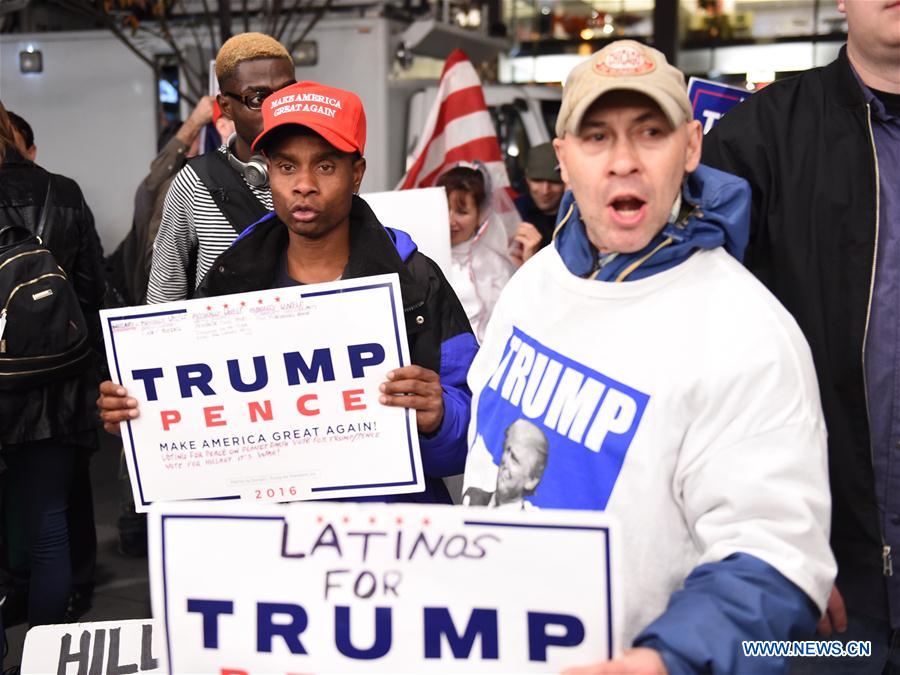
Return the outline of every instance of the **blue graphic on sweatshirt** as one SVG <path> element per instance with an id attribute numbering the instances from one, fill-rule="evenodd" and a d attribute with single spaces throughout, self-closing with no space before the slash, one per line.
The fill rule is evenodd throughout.
<path id="1" fill-rule="evenodd" d="M 465 496 L 468 504 L 479 505 L 604 510 L 650 398 L 648 395 L 589 368 L 546 347 L 514 327 L 499 364 L 479 397 L 475 446 L 483 444 L 498 466 L 497 483 L 493 493 L 470 487 Z"/>

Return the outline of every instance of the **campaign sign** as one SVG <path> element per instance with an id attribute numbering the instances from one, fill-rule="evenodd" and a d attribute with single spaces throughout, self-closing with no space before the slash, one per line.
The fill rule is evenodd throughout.
<path id="1" fill-rule="evenodd" d="M 449 276 L 451 267 L 451 255 L 449 213 L 446 191 L 442 188 L 422 188 L 363 194 L 361 196 L 370 206 L 380 222 L 386 226 L 402 230 L 411 236 L 419 251 L 426 255 L 438 264 L 445 276 Z"/>
<path id="2" fill-rule="evenodd" d="M 154 616 L 162 623 L 168 672 L 231 674 L 338 672 L 345 673 L 504 673 L 557 672 L 566 667 L 606 660 L 618 654 L 622 595 L 616 570 L 614 528 L 605 514 L 574 511 L 506 511 L 433 505 L 309 503 L 283 505 L 186 503 L 154 504 L 150 519 L 150 577 Z"/>
<path id="3" fill-rule="evenodd" d="M 379 388 L 391 369 L 410 364 L 398 275 L 390 275 L 105 311 L 101 313 L 111 376 L 139 401 L 140 416 L 121 427 L 136 506 L 142 512 L 154 501 L 214 498 L 284 501 L 408 493 L 424 489 L 414 411 L 379 404 Z"/>
<path id="4" fill-rule="evenodd" d="M 162 640 L 157 622 L 152 619 L 140 619 L 102 622 L 34 626 L 26 633 L 21 670 L 22 675 L 42 675 L 50 673 L 61 675 L 122 675 L 128 673 L 160 673 L 165 672 L 160 663 Z"/>
<path id="5" fill-rule="evenodd" d="M 735 87 L 704 79 L 691 77 L 688 84 L 688 93 L 694 113 L 694 119 L 700 121 L 703 125 L 703 134 L 707 133 L 729 110 L 750 96 L 750 92 L 741 87 Z"/>

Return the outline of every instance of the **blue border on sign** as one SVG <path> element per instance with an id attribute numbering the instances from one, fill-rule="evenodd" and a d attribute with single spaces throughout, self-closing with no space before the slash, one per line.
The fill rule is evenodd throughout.
<path id="1" fill-rule="evenodd" d="M 161 515 L 161 543 L 164 615 L 163 617 L 166 636 L 167 667 L 169 675 L 173 675 L 171 644 L 168 617 L 169 619 L 168 578 L 166 560 L 166 520 L 173 519 L 222 520 L 260 520 L 267 521 L 276 520 L 284 522 L 285 531 L 287 527 L 286 519 L 282 516 L 252 516 L 214 515 Z"/>
<path id="2" fill-rule="evenodd" d="M 169 625 L 169 607 L 166 544 L 166 524 L 168 520 L 234 520 L 281 521 L 283 525 L 281 548 L 281 557 L 292 558 L 303 557 L 287 553 L 287 534 L 288 524 L 285 516 L 252 516 L 201 514 L 163 514 L 160 518 L 160 529 L 163 589 L 163 617 L 166 639 L 167 666 L 169 674 L 173 675 L 171 645 Z M 604 526 L 594 526 L 514 523 L 477 520 L 463 520 L 463 525 L 481 527 L 502 527 L 580 531 L 585 532 L 601 532 L 605 535 L 603 548 L 606 562 L 608 651 L 606 657 L 610 661 L 613 657 L 613 633 L 611 560 L 609 528 Z"/>
<path id="3" fill-rule="evenodd" d="M 411 474 L 411 480 L 377 484 L 364 484 L 311 488 L 311 493 L 367 488 L 401 487 L 415 484 L 417 480 L 412 438 L 411 409 L 404 408 L 407 437 L 407 442 Z M 348 288 L 336 289 L 328 291 L 315 291 L 301 294 L 301 298 L 307 298 L 346 293 L 354 291 L 384 288 L 388 289 L 390 298 L 398 357 L 401 367 L 405 366 L 402 353 L 400 328 L 397 321 L 397 308 L 393 290 L 393 285 L 389 283 L 382 283 Z"/>
<path id="4" fill-rule="evenodd" d="M 392 482 L 320 487 L 311 488 L 311 493 L 369 488 L 402 487 L 415 484 L 417 480 L 412 434 L 411 409 L 404 409 L 407 438 L 408 452 L 411 474 L 410 480 Z M 325 291 L 314 291 L 300 294 L 300 298 L 308 298 L 384 288 L 388 290 L 391 305 L 393 325 L 400 367 L 406 366 L 403 356 L 400 328 L 397 318 L 397 305 L 393 285 L 389 283 L 379 283 Z M 122 383 L 121 371 L 115 342 L 114 321 L 131 320 L 187 313 L 187 309 L 180 309 L 107 318 L 117 380 Z M 145 500 L 130 420 L 126 421 L 129 432 L 130 451 L 132 455 L 140 499 L 142 506 L 148 506 L 152 503 Z M 240 495 L 205 498 L 204 501 L 240 500 Z"/>
<path id="5" fill-rule="evenodd" d="M 604 550 L 606 563 L 607 609 L 607 645 L 608 651 L 606 656 L 607 660 L 612 660 L 614 656 L 613 651 L 613 642 L 612 587 L 611 560 L 609 528 L 604 526 L 561 525 L 543 524 L 515 523 L 474 520 L 464 520 L 463 524 L 469 526 L 479 526 L 536 529 L 545 529 L 600 532 L 604 532 Z"/>
<path id="6" fill-rule="evenodd" d="M 112 327 L 114 321 L 139 319 L 188 313 L 185 309 L 155 312 L 126 316 L 108 317 L 107 319 L 111 344 L 116 371 L 117 382 L 121 385 L 122 379 L 115 338 L 115 332 Z M 136 451 L 133 434 L 131 428 L 131 421 L 127 419 L 126 423 L 129 433 L 130 450 L 132 455 L 140 499 L 143 506 L 151 504 L 145 500 L 143 490 L 139 467 L 136 455 Z"/>

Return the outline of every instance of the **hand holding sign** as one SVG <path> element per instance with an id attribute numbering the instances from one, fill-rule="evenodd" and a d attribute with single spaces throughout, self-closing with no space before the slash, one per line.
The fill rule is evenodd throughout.
<path id="1" fill-rule="evenodd" d="M 105 430 L 110 434 L 120 435 L 120 423 L 139 417 L 138 402 L 134 397 L 129 397 L 126 389 L 120 385 L 108 380 L 101 383 L 99 389 L 100 394 L 96 403 Z"/>
<path id="2" fill-rule="evenodd" d="M 107 431 L 122 433 L 138 511 L 155 501 L 228 497 L 262 501 L 386 495 L 422 491 L 423 478 L 415 422 L 410 410 L 422 411 L 419 429 L 437 429 L 443 417 L 440 377 L 422 368 L 404 369 L 409 360 L 398 278 L 396 274 L 184 301 L 164 305 L 104 311 L 102 319 L 114 381 L 103 383 L 97 404 Z M 391 394 L 404 394 L 402 403 L 388 406 L 378 404 L 387 370 L 399 372 Z"/>
<path id="3" fill-rule="evenodd" d="M 432 433 L 439 428 L 444 416 L 443 394 L 438 373 L 419 366 L 413 365 L 390 371 L 387 376 L 388 380 L 380 386 L 381 396 L 379 400 L 382 405 L 408 408 L 416 411 L 417 427 L 419 432 L 423 434 Z"/>
<path id="4" fill-rule="evenodd" d="M 379 398 L 383 405 L 409 408 L 417 411 L 417 426 L 420 433 L 431 433 L 439 427 L 443 417 L 443 395 L 439 376 L 436 372 L 417 366 L 408 366 L 387 373 L 388 381 L 382 384 L 380 390 L 385 394 Z M 100 394 L 96 403 L 104 428 L 108 433 L 120 435 L 120 423 L 138 418 L 140 413 L 137 399 L 129 396 L 125 388 L 111 381 L 103 381 L 99 388 Z"/>

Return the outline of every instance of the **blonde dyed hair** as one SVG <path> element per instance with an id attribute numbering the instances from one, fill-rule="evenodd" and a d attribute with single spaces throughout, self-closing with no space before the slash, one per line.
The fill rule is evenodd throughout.
<path id="1" fill-rule="evenodd" d="M 215 60 L 215 70 L 217 79 L 220 85 L 234 75 L 239 65 L 244 62 L 261 59 L 284 59 L 293 66 L 293 60 L 286 48 L 279 42 L 270 36 L 255 32 L 250 32 L 235 35 L 223 44 Z"/>

